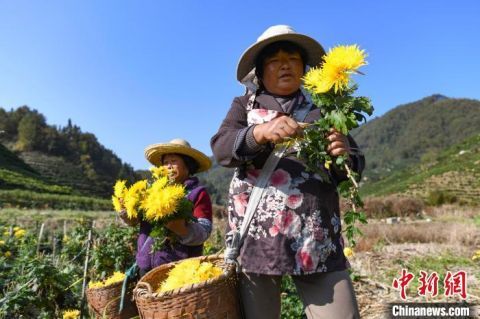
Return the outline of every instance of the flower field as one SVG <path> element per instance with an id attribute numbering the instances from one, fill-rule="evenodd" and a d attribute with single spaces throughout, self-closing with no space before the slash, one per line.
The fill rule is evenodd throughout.
<path id="1" fill-rule="evenodd" d="M 84 318 L 91 318 L 82 295 L 83 285 L 91 281 L 102 281 L 113 275 L 115 271 L 124 272 L 133 264 L 134 258 L 136 231 L 134 227 L 125 227 L 117 220 L 114 212 L 51 211 L 4 209 L 0 212 L 0 318 L 65 318 L 77 318 L 82 314 Z M 473 208 L 448 205 L 435 208 L 425 208 L 421 217 L 402 215 L 392 225 L 387 221 L 390 215 L 379 210 L 378 215 L 369 212 L 369 224 L 361 226 L 363 233 L 350 259 L 355 288 L 362 318 L 384 318 L 387 302 L 401 301 L 399 291 L 392 287 L 392 281 L 403 268 L 419 277 L 421 271 L 438 273 L 442 282 L 446 271 L 465 271 L 468 285 L 466 302 L 474 304 L 480 304 L 480 223 L 478 208 Z M 302 305 L 296 293 L 295 286 L 289 277 L 285 277 L 282 286 L 282 318 L 289 319 L 305 318 Z M 407 301 L 423 302 L 462 301 L 459 296 L 445 297 L 443 288 L 439 287 L 439 295 L 433 298 L 417 295 L 419 285 L 417 278 L 411 284 L 407 293 Z M 226 220 L 217 217 L 214 222 L 214 230 L 204 249 L 204 254 L 213 254 L 223 247 L 223 232 Z M 87 249 L 90 256 L 86 274 L 84 268 Z M 88 245 L 88 232 L 92 231 L 92 239 Z"/>

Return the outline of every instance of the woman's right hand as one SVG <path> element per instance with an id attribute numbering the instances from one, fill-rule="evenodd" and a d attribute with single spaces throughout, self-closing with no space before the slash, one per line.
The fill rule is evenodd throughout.
<path id="1" fill-rule="evenodd" d="M 139 222 L 139 221 L 138 217 L 133 218 L 129 218 L 125 209 L 122 210 L 122 211 L 118 213 L 118 215 L 126 225 L 131 226 L 136 226 Z"/>
<path id="2" fill-rule="evenodd" d="M 295 137 L 302 134 L 302 129 L 296 121 L 290 117 L 285 115 L 282 115 L 266 123 L 260 124 L 255 126 L 253 130 L 253 134 L 255 139 L 258 144 L 265 144 L 269 142 L 277 143 L 282 142 L 285 138 L 290 137 Z"/>

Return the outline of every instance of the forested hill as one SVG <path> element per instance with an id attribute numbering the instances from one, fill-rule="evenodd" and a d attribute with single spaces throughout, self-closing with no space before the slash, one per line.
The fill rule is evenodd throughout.
<path id="1" fill-rule="evenodd" d="M 94 134 L 82 132 L 80 128 L 69 120 L 66 126 L 60 127 L 48 125 L 45 118 L 41 113 L 26 106 L 8 111 L 0 107 L 0 142 L 3 146 L 0 155 L 0 166 L 7 169 L 23 169 L 41 177 L 45 181 L 51 184 L 70 187 L 77 194 L 91 195 L 97 197 L 107 197 L 111 195 L 112 186 L 118 178 L 127 179 L 132 181 L 138 177 L 132 167 L 124 162 L 110 150 L 100 144 Z"/>
<path id="2" fill-rule="evenodd" d="M 371 120 L 352 133 L 367 158 L 367 168 L 363 175 L 368 178 L 367 183 L 380 179 L 398 170 L 433 159 L 445 149 L 466 139 L 480 132 L 480 101 L 469 99 L 458 99 L 450 98 L 440 95 L 434 95 L 415 102 L 398 106 L 382 116 Z"/>

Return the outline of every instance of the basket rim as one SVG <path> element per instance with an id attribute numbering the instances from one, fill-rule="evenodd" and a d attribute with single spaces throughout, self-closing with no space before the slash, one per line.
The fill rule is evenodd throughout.
<path id="1" fill-rule="evenodd" d="M 174 296 L 180 296 L 184 294 L 190 293 L 203 288 L 208 285 L 214 284 L 226 281 L 236 270 L 234 265 L 227 264 L 221 275 L 217 277 L 208 279 L 208 280 L 200 283 L 196 283 L 180 287 L 173 290 L 169 290 L 164 292 L 159 293 L 155 292 L 150 293 L 148 292 L 146 288 L 139 287 L 139 284 L 146 283 L 139 280 L 134 290 L 135 299 L 139 298 L 146 299 L 152 299 L 161 300 L 165 298 L 170 298 Z M 185 260 L 186 259 L 181 260 L 162 265 L 151 270 L 157 272 L 164 270 L 166 268 L 173 268 L 177 264 Z M 202 261 L 207 261 L 219 259 L 223 259 L 223 256 L 215 255 L 206 256 L 194 257 L 190 259 L 199 259 Z M 143 293 L 149 293 L 146 297 Z"/>

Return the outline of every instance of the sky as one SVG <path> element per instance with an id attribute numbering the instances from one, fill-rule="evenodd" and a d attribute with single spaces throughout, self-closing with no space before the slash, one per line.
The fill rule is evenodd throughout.
<path id="1" fill-rule="evenodd" d="M 186 139 L 196 148 L 210 156 L 210 138 L 216 133 L 234 98 L 244 93 L 243 87 L 236 81 L 236 67 L 241 54 L 270 25 L 285 24 L 292 26 L 296 31 L 313 37 L 327 49 L 340 44 L 357 44 L 368 53 L 368 65 L 362 69 L 366 76 L 354 78 L 359 85 L 358 94 L 370 97 L 375 108 L 374 118 L 380 116 L 395 107 L 437 93 L 450 97 L 480 99 L 480 0 L 442 1 L 438 0 L 342 1 L 188 1 L 124 1 L 120 0 L 48 1 L 0 0 L 0 106 L 7 110 L 25 105 L 44 114 L 49 125 L 66 126 L 69 118 L 84 131 L 95 134 L 100 143 L 136 169 L 145 169 L 150 166 L 144 157 L 144 149 L 149 144 L 165 142 L 178 137 Z"/>

